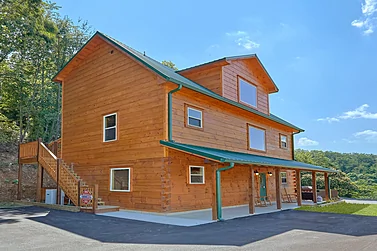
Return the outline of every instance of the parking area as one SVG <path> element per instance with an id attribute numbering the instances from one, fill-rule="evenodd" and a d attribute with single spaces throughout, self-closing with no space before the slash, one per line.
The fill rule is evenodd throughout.
<path id="1" fill-rule="evenodd" d="M 98 250 L 158 250 L 226 250 L 234 249 L 245 250 L 374 250 L 377 245 L 377 217 L 367 217 L 363 216 L 305 212 L 290 210 L 267 214 L 263 214 L 219 222 L 190 227 L 177 226 L 80 213 L 52 210 L 36 207 L 23 207 L 25 208 L 0 209 L 0 250 L 81 250 L 85 249 Z"/>

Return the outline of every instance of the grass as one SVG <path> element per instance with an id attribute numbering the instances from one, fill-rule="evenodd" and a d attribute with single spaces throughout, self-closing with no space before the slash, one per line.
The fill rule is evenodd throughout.
<path id="1" fill-rule="evenodd" d="M 25 206 L 24 204 L 16 202 L 0 202 L 0 209 L 5 208 L 20 207 Z"/>
<path id="2" fill-rule="evenodd" d="M 299 208 L 295 209 L 300 211 L 321 212 L 332 213 L 345 214 L 361 215 L 366 216 L 377 216 L 377 204 L 358 204 L 348 203 L 342 202 L 342 203 L 320 206 L 303 206 Z"/>

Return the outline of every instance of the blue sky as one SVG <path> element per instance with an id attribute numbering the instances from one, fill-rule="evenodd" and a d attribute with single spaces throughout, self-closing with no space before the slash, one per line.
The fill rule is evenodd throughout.
<path id="1" fill-rule="evenodd" d="M 226 56 L 257 53 L 280 90 L 277 94 L 270 95 L 270 111 L 307 131 L 296 136 L 296 147 L 346 152 L 377 153 L 377 0 L 361 0 L 273 1 L 195 1 L 82 1 L 60 0 L 56 2 L 61 8 L 60 13 L 76 20 L 80 18 L 88 20 L 94 29 L 105 33 L 140 51 L 144 51 L 155 60 L 172 60 L 180 69 Z"/>

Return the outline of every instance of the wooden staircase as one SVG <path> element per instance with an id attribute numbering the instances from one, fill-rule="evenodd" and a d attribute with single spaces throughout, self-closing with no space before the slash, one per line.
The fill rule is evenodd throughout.
<path id="1" fill-rule="evenodd" d="M 58 187 L 57 198 L 60 198 L 60 189 L 62 189 L 66 195 L 75 206 L 80 206 L 84 212 L 91 211 L 95 213 L 103 211 L 102 209 L 106 207 L 106 212 L 113 211 L 118 211 L 120 207 L 110 206 L 105 206 L 105 203 L 98 196 L 98 185 L 92 186 L 87 185 L 73 170 L 73 165 L 68 164 L 61 159 L 60 140 L 51 143 L 46 146 L 41 140 L 40 140 L 19 145 L 19 155 L 20 171 L 23 164 L 27 164 L 38 163 L 49 175 L 57 184 Z M 91 198 L 90 200 L 86 199 L 86 200 L 80 197 L 84 193 L 88 193 Z M 22 176 L 20 176 L 21 170 L 19 173 L 19 189 L 21 185 Z M 37 201 L 38 199 L 38 187 L 37 189 Z"/>

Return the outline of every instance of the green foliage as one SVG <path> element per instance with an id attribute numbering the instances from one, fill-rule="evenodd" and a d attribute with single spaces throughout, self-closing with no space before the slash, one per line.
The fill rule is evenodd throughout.
<path id="1" fill-rule="evenodd" d="M 18 132 L 19 128 L 17 127 L 16 123 L 11 121 L 4 115 L 0 113 L 0 145 L 6 143 L 13 143 L 17 141 Z"/>
<path id="2" fill-rule="evenodd" d="M 175 64 L 171 61 L 169 61 L 163 60 L 161 63 L 166 66 L 172 68 L 174 70 L 178 70 L 178 69 Z"/>
<path id="3" fill-rule="evenodd" d="M 39 0 L 2 0 L 0 4 L 0 26 L 1 30 L 0 43 L 0 113 L 8 119 L 12 124 L 16 124 L 18 128 L 18 140 L 23 141 L 34 140 L 41 137 L 46 141 L 60 137 L 61 95 L 61 88 L 59 84 L 54 83 L 50 80 L 63 66 L 82 46 L 91 34 L 91 30 L 87 23 L 80 20 L 76 24 L 67 17 L 61 18 L 58 13 L 56 4 Z"/>
<path id="4" fill-rule="evenodd" d="M 312 164 L 339 170 L 339 173 L 329 175 L 331 182 L 331 188 L 337 189 L 340 196 L 349 197 L 360 198 L 377 199 L 377 178 L 376 174 L 377 170 L 377 155 L 354 153 L 341 153 L 326 151 L 317 151 L 319 150 L 307 151 L 300 149 L 295 151 L 295 160 Z M 302 185 L 310 186 L 312 181 L 310 173 L 302 173 Z M 324 179 L 323 175 L 317 175 L 317 180 L 318 188 L 323 189 L 324 187 Z"/>

